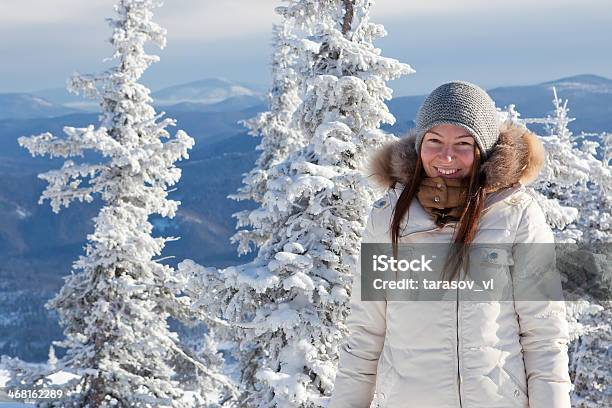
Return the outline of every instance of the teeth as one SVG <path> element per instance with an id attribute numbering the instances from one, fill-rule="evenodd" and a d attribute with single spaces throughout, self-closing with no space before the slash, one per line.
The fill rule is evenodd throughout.
<path id="1" fill-rule="evenodd" d="M 445 175 L 450 175 L 455 173 L 459 170 L 457 169 L 445 169 L 437 168 L 437 170 L 441 173 Z"/>

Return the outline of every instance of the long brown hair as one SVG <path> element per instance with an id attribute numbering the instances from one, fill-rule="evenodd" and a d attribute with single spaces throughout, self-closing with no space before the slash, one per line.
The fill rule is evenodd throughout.
<path id="1" fill-rule="evenodd" d="M 443 271 L 443 276 L 447 276 L 447 280 L 452 280 L 458 275 L 461 266 L 467 265 L 468 261 L 469 246 L 475 236 L 486 196 L 485 183 L 485 176 L 480 172 L 481 160 L 481 152 L 475 143 L 474 148 L 474 159 L 471 170 L 464 209 L 455 229 L 454 238 L 449 255 L 446 260 Z M 424 177 L 424 171 L 421 159 L 420 152 L 418 152 L 414 175 L 409 185 L 405 185 L 394 208 L 390 227 L 393 255 L 396 259 L 401 233 L 402 220 L 409 218 L 409 207 L 416 195 L 421 182 Z"/>

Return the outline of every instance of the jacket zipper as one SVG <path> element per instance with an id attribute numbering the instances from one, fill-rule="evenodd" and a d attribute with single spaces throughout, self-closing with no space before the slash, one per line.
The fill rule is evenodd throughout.
<path id="1" fill-rule="evenodd" d="M 462 407 L 461 390 L 461 379 L 460 360 L 459 356 L 460 350 L 460 343 L 459 326 L 460 316 L 459 293 L 459 289 L 457 289 L 456 306 L 456 334 L 457 370 L 457 383 L 459 402 L 459 407 Z"/>
<path id="2" fill-rule="evenodd" d="M 457 385 L 459 401 L 459 407 L 462 408 L 461 381 L 462 383 L 460 360 L 460 337 L 459 330 L 460 318 L 459 289 L 457 289 L 456 306 L 456 336 L 457 368 Z M 498 199 L 489 204 L 487 208 L 483 209 L 481 216 L 487 212 L 494 206 L 499 203 L 504 201 L 504 199 Z M 460 272 L 459 275 L 460 278 Z"/>
<path id="3" fill-rule="evenodd" d="M 459 318 L 460 320 L 459 311 L 459 292 L 457 288 L 456 305 L 455 303 L 456 308 L 455 312 L 456 318 L 456 348 L 457 370 L 457 386 L 459 401 L 459 407 L 462 408 L 461 389 L 460 361 L 459 355 L 460 349 L 459 344 L 460 340 L 459 331 Z M 404 238 L 412 235 L 420 233 L 431 232 L 444 229 L 448 225 L 457 224 L 455 223 L 449 223 L 436 228 L 412 232 L 399 238 Z"/>

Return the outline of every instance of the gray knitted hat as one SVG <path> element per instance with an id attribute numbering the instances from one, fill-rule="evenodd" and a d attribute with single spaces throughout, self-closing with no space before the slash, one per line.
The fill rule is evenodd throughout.
<path id="1" fill-rule="evenodd" d="M 416 151 L 420 153 L 420 147 L 424 134 L 433 127 L 440 124 L 452 124 L 462 127 L 472 135 L 481 151 L 483 158 L 486 158 L 499 138 L 499 126 L 497 113 L 494 102 L 484 90 L 473 84 L 463 81 L 452 81 L 438 87 L 425 99 L 416 116 L 416 140 L 415 145 Z"/>

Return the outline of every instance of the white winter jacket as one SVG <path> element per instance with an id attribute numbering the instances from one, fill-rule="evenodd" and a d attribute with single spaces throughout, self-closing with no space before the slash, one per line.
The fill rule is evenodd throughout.
<path id="1" fill-rule="evenodd" d="M 489 302 L 407 301 L 361 301 L 360 266 L 355 271 L 351 299 L 351 311 L 347 322 L 349 337 L 341 349 L 339 365 L 329 408 L 405 407 L 428 408 L 494 408 L 499 407 L 564 408 L 570 406 L 567 346 L 568 334 L 564 303 L 560 301 L 493 301 Z M 553 243 L 553 235 L 538 204 L 523 186 L 535 178 L 543 160 L 543 150 L 535 135 L 511 128 L 501 135 L 498 146 L 483 168 L 489 189 L 496 191 L 488 195 L 474 243 Z M 363 242 L 390 242 L 389 225 L 396 202 L 414 167 L 413 139 L 407 138 L 388 146 L 377 155 L 374 167 L 378 178 L 390 187 L 384 197 L 376 203 L 371 211 L 363 237 Z M 455 222 L 438 228 L 416 199 L 411 204 L 400 242 L 450 242 Z M 511 246 L 513 250 L 492 258 L 483 250 L 481 263 L 486 267 L 512 274 L 529 266 L 529 260 L 522 246 Z"/>

